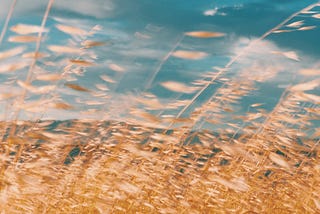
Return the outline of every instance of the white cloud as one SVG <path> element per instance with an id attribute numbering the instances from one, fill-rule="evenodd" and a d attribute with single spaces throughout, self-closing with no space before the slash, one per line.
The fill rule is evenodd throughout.
<path id="1" fill-rule="evenodd" d="M 250 39 L 242 37 L 237 40 L 234 44 L 230 46 L 230 52 L 234 53 L 234 60 L 236 57 L 235 65 L 242 70 L 251 70 L 252 72 L 251 78 L 259 78 L 257 77 L 266 78 L 269 74 L 270 78 L 271 78 L 278 74 L 281 74 L 281 78 L 272 78 L 273 83 L 283 83 L 287 82 L 291 80 L 293 74 L 298 72 L 298 70 L 309 67 L 310 63 L 314 63 L 312 58 L 308 56 L 297 50 L 293 50 L 286 48 L 282 48 L 278 46 L 273 42 L 269 40 L 256 40 L 256 38 Z M 294 55 L 296 57 L 291 57 Z"/>
<path id="2" fill-rule="evenodd" d="M 103 18 L 108 17 L 113 15 L 112 11 L 115 9 L 115 5 L 112 0 L 90 0 L 90 4 L 85 0 L 55 0 L 53 4 L 53 8 L 61 10 L 68 12 L 73 12 L 98 18 Z M 44 11 L 48 1 L 42 0 L 18 0 L 15 8 L 13 16 L 20 15 L 28 14 L 38 12 L 39 9 Z M 4 19 L 7 15 L 12 1 L 10 0 L 2 0 L 0 10 L 0 19 Z"/>
<path id="3" fill-rule="evenodd" d="M 208 16 L 216 16 L 214 15 L 226 16 L 227 14 L 223 12 L 219 12 L 219 8 L 217 7 L 213 8 L 215 9 L 209 9 L 204 11 L 203 14 L 203 15 Z"/>

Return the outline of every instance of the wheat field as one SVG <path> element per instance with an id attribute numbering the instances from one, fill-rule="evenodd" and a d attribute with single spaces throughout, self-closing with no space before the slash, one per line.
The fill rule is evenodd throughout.
<path id="1" fill-rule="evenodd" d="M 278 48 L 270 42 L 274 38 L 285 38 L 298 33 L 302 37 L 308 33 L 316 32 L 320 25 L 320 2 L 312 4 L 293 13 L 255 38 L 248 40 L 243 39 L 233 55 L 219 64 L 213 60 L 204 61 L 212 55 L 203 49 L 203 44 L 217 44 L 224 39 L 233 37 L 226 32 L 198 29 L 181 33 L 164 54 L 156 59 L 157 63 L 149 73 L 138 76 L 131 67 L 148 64 L 136 58 L 125 65 L 115 58 L 103 62 L 103 50 L 112 52 L 117 46 L 102 37 L 104 30 L 99 24 L 84 27 L 53 16 L 55 0 L 47 1 L 38 26 L 27 22 L 13 23 L 17 1 L 12 0 L 1 25 L 0 48 L 0 104 L 1 108 L 0 137 L 0 213 L 248 213 L 320 213 L 320 130 L 319 126 L 320 112 L 320 60 L 307 61 L 298 51 Z M 173 69 L 186 69 L 195 62 L 197 67 L 207 66 L 206 71 L 195 76 L 183 72 L 166 77 L 162 75 L 166 66 L 173 65 Z M 146 46 L 154 39 L 163 35 L 160 27 L 149 25 L 146 32 L 137 32 L 134 36 Z M 153 55 L 149 49 L 135 49 L 133 55 Z M 140 85 L 136 89 L 123 90 L 131 87 L 134 82 Z M 272 86 L 275 79 L 284 79 L 276 86 Z M 123 48 L 127 58 L 131 50 Z M 183 75 L 185 80 L 177 79 L 176 75 Z M 57 31 L 63 40 L 56 38 Z"/>

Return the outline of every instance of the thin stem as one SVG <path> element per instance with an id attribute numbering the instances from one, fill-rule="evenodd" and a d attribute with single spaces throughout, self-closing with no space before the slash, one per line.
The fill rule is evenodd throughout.
<path id="1" fill-rule="evenodd" d="M 177 41 L 170 51 L 164 56 L 156 68 L 154 73 L 153 73 L 151 77 L 147 83 L 145 87 L 146 89 L 150 88 L 155 78 L 160 71 L 166 61 L 167 61 L 174 51 L 180 44 L 184 38 L 184 35 L 182 35 Z"/>
<path id="2" fill-rule="evenodd" d="M 49 15 L 50 10 L 53 4 L 54 0 L 49 0 L 45 13 L 42 20 L 40 31 L 39 31 L 36 44 L 35 55 L 29 68 L 26 80 L 25 82 L 28 83 L 31 81 L 33 69 L 36 63 L 37 59 L 36 55 L 38 52 L 40 48 L 42 36 L 42 33 L 44 29 L 45 25 Z M 20 106 L 23 102 L 27 93 L 27 89 L 23 89 L 23 91 L 19 101 L 18 102 L 18 106 Z M 15 162 L 19 159 L 19 158 L 23 149 L 23 145 L 21 145 L 17 154 L 15 157 L 14 163 Z M 10 131 L 10 136 L 13 136 L 16 130 L 17 125 L 16 121 L 13 125 L 12 129 Z M 20 111 L 20 108 L 18 108 L 15 114 L 15 116 L 14 118 L 17 122 Z"/>
<path id="3" fill-rule="evenodd" d="M 7 16 L 3 27 L 2 30 L 0 37 L 0 46 L 2 42 L 7 30 L 9 22 L 11 18 L 16 4 L 16 0 L 12 0 L 11 6 L 10 8 Z"/>
<path id="4" fill-rule="evenodd" d="M 40 31 L 39 31 L 36 43 L 35 54 L 35 55 L 29 67 L 29 68 L 26 80 L 25 81 L 26 83 L 30 83 L 32 77 L 32 73 L 35 65 L 36 65 L 37 59 L 36 55 L 39 51 L 41 43 L 42 35 L 45 25 L 49 15 L 50 10 L 53 4 L 54 0 L 49 0 L 45 13 L 42 20 L 41 27 Z M 19 107 L 23 102 L 27 93 L 27 89 L 24 88 L 21 96 L 17 104 Z M 15 113 L 14 120 L 17 122 L 20 111 L 20 109 L 18 109 Z M 14 134 L 16 127 L 16 125 L 14 125 L 11 131 L 10 135 Z"/>
<path id="5" fill-rule="evenodd" d="M 248 51 L 250 49 L 256 45 L 259 42 L 264 39 L 268 36 L 274 31 L 279 29 L 280 28 L 303 11 L 309 10 L 313 8 L 314 7 L 319 5 L 319 1 L 318 3 L 312 4 L 308 6 L 293 14 L 276 26 L 262 35 L 262 36 L 255 40 L 251 42 L 239 53 L 228 62 L 223 69 L 222 69 L 207 83 L 204 86 L 191 100 L 177 115 L 176 118 L 179 118 L 202 94 L 215 80 L 223 74 L 241 57 L 245 55 Z M 204 105 L 205 106 L 208 102 Z"/>

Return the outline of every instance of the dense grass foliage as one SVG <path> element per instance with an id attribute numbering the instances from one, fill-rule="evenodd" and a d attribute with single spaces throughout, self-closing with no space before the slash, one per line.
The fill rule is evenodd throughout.
<path id="1" fill-rule="evenodd" d="M 65 23 L 55 24 L 50 30 L 46 25 L 55 1 L 49 1 L 40 26 L 22 23 L 11 26 L 10 22 L 15 6 L 13 1 L 0 37 L 0 69 L 1 81 L 0 102 L 2 110 L 0 128 L 0 210 L 4 213 L 320 213 L 320 155 L 319 151 L 320 135 L 319 121 L 320 115 L 320 98 L 319 94 L 320 74 L 319 62 L 299 70 L 296 74 L 290 73 L 292 80 L 278 90 L 272 99 L 259 97 L 261 91 L 268 90 L 266 84 L 279 77 L 287 77 L 283 67 L 274 63 L 274 59 L 299 63 L 303 59 L 293 50 L 270 51 L 272 58 L 257 63 L 254 48 L 262 46 L 270 36 L 309 32 L 319 27 L 319 3 L 311 5 L 295 13 L 264 34 L 248 43 L 222 67 L 215 67 L 190 82 L 181 82 L 174 79 L 159 82 L 155 81 L 165 63 L 172 58 L 180 60 L 185 64 L 199 62 L 209 55 L 204 50 L 186 49 L 181 45 L 186 39 L 213 40 L 227 36 L 224 32 L 192 31 L 184 33 L 151 74 L 139 92 L 126 94 L 116 97 L 115 92 L 120 80 L 128 75 L 128 67 L 110 61 L 101 67 L 111 72 L 97 74 L 100 82 L 84 82 L 81 78 L 94 67 L 99 65 L 99 48 L 107 46 L 109 42 L 97 39 L 95 35 L 103 29 L 98 25 L 85 29 Z M 68 37 L 67 44 L 49 44 L 45 42 L 53 29 Z M 53 115 L 72 115 L 78 119 L 56 120 Z M 171 95 L 168 99 L 158 96 L 155 88 Z M 244 60 L 250 60 L 245 68 L 237 65 Z M 316 25 L 307 25 L 303 19 L 312 19 Z M 13 46 L 3 45 L 3 39 L 7 40 Z M 139 39 L 151 39 L 139 33 Z"/>

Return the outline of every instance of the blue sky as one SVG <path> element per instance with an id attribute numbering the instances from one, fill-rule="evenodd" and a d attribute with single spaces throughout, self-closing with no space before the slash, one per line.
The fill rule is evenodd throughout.
<path id="1" fill-rule="evenodd" d="M 155 94 L 163 104 L 167 105 L 176 99 L 189 99 L 193 95 L 187 94 L 179 95 L 166 90 L 161 86 L 161 82 L 168 81 L 175 81 L 187 84 L 199 79 L 207 72 L 214 71 L 213 67 L 223 67 L 245 47 L 295 12 L 317 1 L 249 0 L 238 1 L 180 0 L 163 0 L 159 1 L 137 0 L 133 1 L 125 0 L 93 0 L 89 2 L 84 0 L 71 1 L 55 0 L 47 25 L 49 32 L 44 35 L 44 41 L 41 46 L 41 51 L 51 54 L 48 60 L 54 62 L 56 66 L 46 66 L 40 59 L 37 65 L 50 73 L 59 72 L 64 68 L 63 59 L 79 57 L 74 55 L 61 55 L 52 53 L 46 48 L 51 45 L 79 44 L 84 39 L 89 39 L 106 42 L 105 46 L 94 48 L 88 57 L 96 66 L 81 69 L 81 75 L 70 75 L 67 80 L 73 80 L 79 84 L 92 90 L 96 90 L 96 84 L 106 84 L 99 76 L 108 74 L 116 83 L 107 83 L 108 91 L 108 99 L 72 91 L 64 88 L 61 82 L 54 95 L 76 107 L 75 110 L 64 112 L 62 117 L 60 111 L 45 109 L 44 117 L 62 119 L 84 117 L 89 117 L 86 111 L 92 111 L 92 117 L 101 117 L 101 113 L 95 114 L 93 109 L 98 108 L 110 112 L 104 116 L 119 118 L 126 117 L 130 108 L 135 101 L 136 97 L 148 92 Z M 316 26 L 316 28 L 308 31 L 296 31 L 289 33 L 272 34 L 258 43 L 232 66 L 226 77 L 231 78 L 236 75 L 238 71 L 245 69 L 252 69 L 253 62 L 263 69 L 268 69 L 264 65 L 271 63 L 283 72 L 263 83 L 259 83 L 259 90 L 245 102 L 253 102 L 257 99 L 267 99 L 271 109 L 285 86 L 298 81 L 296 74 L 300 69 L 319 66 L 320 49 L 316 46 L 320 32 L 319 26 L 320 19 L 312 18 L 310 14 L 302 14 L 287 23 L 303 20 L 305 26 Z M 40 25 L 47 1 L 25 0 L 18 2 L 9 25 L 13 26 L 19 23 Z M 73 37 L 60 31 L 54 26 L 58 24 L 76 26 L 87 31 L 97 25 L 102 28 L 89 38 Z M 167 56 L 174 46 L 179 49 L 207 52 L 207 56 L 203 59 L 194 61 Z M 27 67 L 13 74 L 0 74 L 0 90 L 5 91 L 19 91 L 19 86 L 13 82 L 10 89 L 5 83 L 10 79 L 14 80 L 25 79 Z M 226 36 L 222 38 L 204 39 L 198 39 L 186 37 L 180 40 L 184 33 L 190 31 L 206 31 L 223 32 Z M 0 52 L 21 45 L 8 42 L 9 37 L 16 34 L 8 30 L 4 41 L 0 48 Z M 2 24 L 12 1 L 4 0 L 0 9 L 0 19 Z M 299 61 L 284 57 L 281 53 L 293 51 L 299 57 Z M 102 107 L 84 104 L 94 100 L 107 103 Z M 204 102 L 213 91 L 209 91 L 197 100 L 198 104 Z M 122 67 L 126 72 L 115 72 L 109 65 L 117 65 Z M 34 50 L 34 44 L 23 44 L 29 52 Z M 34 111 L 26 117 L 36 117 Z M 29 96 L 30 100 L 40 98 L 37 96 Z M 0 105 L 5 106 L 7 102 L 1 101 Z M 319 7 L 313 10 L 319 12 Z M 147 87 L 153 77 L 150 87 Z M 118 110 L 124 106 L 123 111 Z M 166 113 L 177 113 L 170 111 Z"/>

